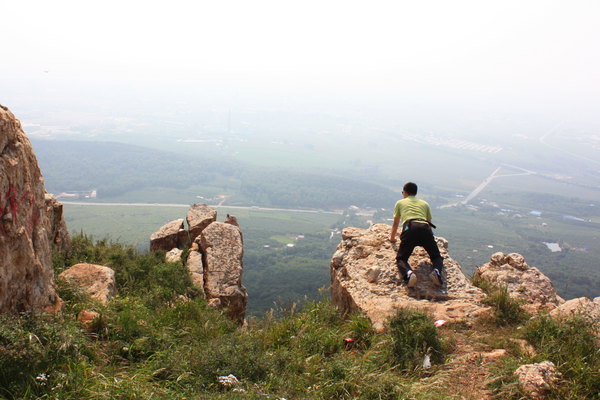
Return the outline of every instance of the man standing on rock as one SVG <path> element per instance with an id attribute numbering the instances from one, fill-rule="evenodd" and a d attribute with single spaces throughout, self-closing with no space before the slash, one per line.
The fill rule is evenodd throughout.
<path id="1" fill-rule="evenodd" d="M 433 235 L 432 227 L 436 228 L 431 222 L 431 212 L 428 203 L 415 197 L 418 189 L 416 184 L 412 182 L 407 182 L 403 188 L 403 198 L 396 203 L 394 211 L 394 221 L 392 227 L 392 231 L 389 239 L 393 244 L 396 240 L 396 235 L 400 221 L 402 221 L 402 229 L 400 237 L 400 244 L 396 259 L 398 268 L 404 281 L 410 289 L 417 284 L 417 277 L 409 265 L 408 260 L 415 246 L 422 246 L 427 252 L 433 265 L 433 270 L 430 275 L 431 281 L 438 287 L 443 284 L 443 261 L 436 242 Z"/>

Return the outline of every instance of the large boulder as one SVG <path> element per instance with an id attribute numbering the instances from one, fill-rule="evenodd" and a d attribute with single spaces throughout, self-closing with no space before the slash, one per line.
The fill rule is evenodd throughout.
<path id="1" fill-rule="evenodd" d="M 0 312 L 19 312 L 33 309 L 57 310 L 61 303 L 54 286 L 50 238 L 51 234 L 48 230 L 51 225 L 46 212 L 44 181 L 30 142 L 23 131 L 20 123 L 6 107 L 0 105 Z"/>
<path id="2" fill-rule="evenodd" d="M 403 285 L 395 261 L 397 245 L 389 242 L 391 226 L 382 224 L 376 224 L 367 229 L 347 228 L 342 231 L 342 240 L 333 256 L 330 268 L 332 301 L 344 312 L 363 311 L 371 321 L 375 329 L 380 330 L 384 329 L 386 320 L 394 314 L 397 309 L 403 307 L 420 309 L 433 314 L 434 318 L 453 321 L 471 318 L 480 314 L 489 308 L 479 302 L 486 296 L 465 277 L 459 264 L 450 257 L 447 250 L 448 242 L 442 238 L 436 238 L 444 262 L 447 284 L 441 288 L 436 288 L 431 282 L 428 276 L 432 268 L 429 257 L 423 248 L 417 246 L 408 261 L 418 278 L 417 286 L 410 289 Z"/>
<path id="3" fill-rule="evenodd" d="M 151 235 L 150 240 L 150 250 L 152 251 L 161 250 L 170 251 L 171 249 L 179 247 L 181 241 L 186 241 L 185 237 L 187 237 L 187 232 L 184 228 L 184 223 L 183 219 L 176 219 L 178 220 L 171 221 L 164 225 L 156 232 Z"/>
<path id="4" fill-rule="evenodd" d="M 505 254 L 499 252 L 492 255 L 489 262 L 479 267 L 475 274 L 475 279 L 480 279 L 496 286 L 502 287 L 506 287 L 511 297 L 524 301 L 523 308 L 530 312 L 534 313 L 552 310 L 565 301 L 557 295 L 551 280 L 536 268 L 528 265 L 525 261 L 522 255 L 515 253 Z"/>
<path id="5" fill-rule="evenodd" d="M 242 284 L 243 263 L 242 259 L 243 253 L 242 235 L 238 227 L 220 222 L 213 222 L 205 228 L 196 240 L 204 257 L 204 288 L 206 297 L 210 303 L 226 309 L 231 318 L 243 324 L 245 315 L 248 295 L 246 289 Z"/>
<path id="6" fill-rule="evenodd" d="M 61 273 L 58 277 L 59 280 L 63 280 L 70 284 L 79 288 L 101 303 L 105 305 L 109 302 L 109 300 L 117 294 L 116 284 L 114 271 L 111 268 L 99 265 L 82 263 L 74 265 Z"/>
<path id="7" fill-rule="evenodd" d="M 191 206 L 186 215 L 186 220 L 188 224 L 189 228 L 189 237 L 192 242 L 196 239 L 207 226 L 216 221 L 217 215 L 216 210 L 212 208 L 205 204 L 195 204 Z"/>

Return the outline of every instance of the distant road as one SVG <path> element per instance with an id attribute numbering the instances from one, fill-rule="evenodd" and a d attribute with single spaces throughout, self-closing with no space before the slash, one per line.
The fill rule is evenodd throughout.
<path id="1" fill-rule="evenodd" d="M 562 154 L 566 154 L 578 159 L 583 160 L 597 164 L 600 164 L 599 160 L 589 158 L 585 156 L 568 151 L 561 147 L 551 145 L 546 142 L 546 138 L 557 131 L 561 126 L 564 122 L 560 122 L 552 128 L 541 137 L 539 138 L 539 142 L 544 145 L 550 148 L 558 151 L 562 153 Z"/>
<path id="2" fill-rule="evenodd" d="M 112 203 L 96 202 L 74 201 L 61 201 L 62 204 L 70 205 L 93 206 L 121 206 L 144 207 L 174 207 L 189 208 L 191 204 L 165 203 Z M 295 209 L 273 208 L 253 206 L 233 206 L 223 205 L 221 203 L 217 205 L 210 205 L 210 207 L 217 208 L 239 209 L 261 211 L 277 211 L 290 212 L 307 213 L 320 214 L 318 213 L 327 214 L 342 215 L 344 211 L 331 211 L 311 210 Z"/>
<path id="3" fill-rule="evenodd" d="M 463 200 L 456 203 L 449 204 L 441 206 L 440 208 L 445 208 L 459 205 L 460 204 L 465 205 L 478 195 L 489 184 L 490 184 L 493 179 L 501 177 L 519 176 L 536 174 L 536 172 L 512 165 L 507 164 L 503 164 L 495 170 Z M 508 174 L 498 175 L 498 172 L 501 170 L 502 166 L 523 171 L 522 173 Z"/>

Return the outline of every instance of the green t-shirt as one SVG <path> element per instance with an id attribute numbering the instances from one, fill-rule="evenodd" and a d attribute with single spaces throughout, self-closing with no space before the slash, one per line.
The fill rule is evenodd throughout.
<path id="1" fill-rule="evenodd" d="M 394 210 L 394 218 L 401 217 L 403 225 L 405 221 L 415 219 L 423 219 L 431 222 L 431 213 L 430 208 L 427 202 L 423 200 L 415 198 L 414 196 L 409 196 L 400 200 L 396 204 Z"/>

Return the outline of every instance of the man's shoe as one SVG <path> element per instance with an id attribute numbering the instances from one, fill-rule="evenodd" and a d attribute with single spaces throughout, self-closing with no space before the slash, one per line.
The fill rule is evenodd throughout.
<path id="1" fill-rule="evenodd" d="M 417 281 L 417 277 L 415 273 L 412 271 L 408 271 L 407 276 L 406 283 L 408 288 L 412 288 L 415 286 L 416 286 Z"/>
<path id="2" fill-rule="evenodd" d="M 429 276 L 431 280 L 435 286 L 439 287 L 443 285 L 443 279 L 442 275 L 438 269 L 434 269 L 430 274 Z"/>

